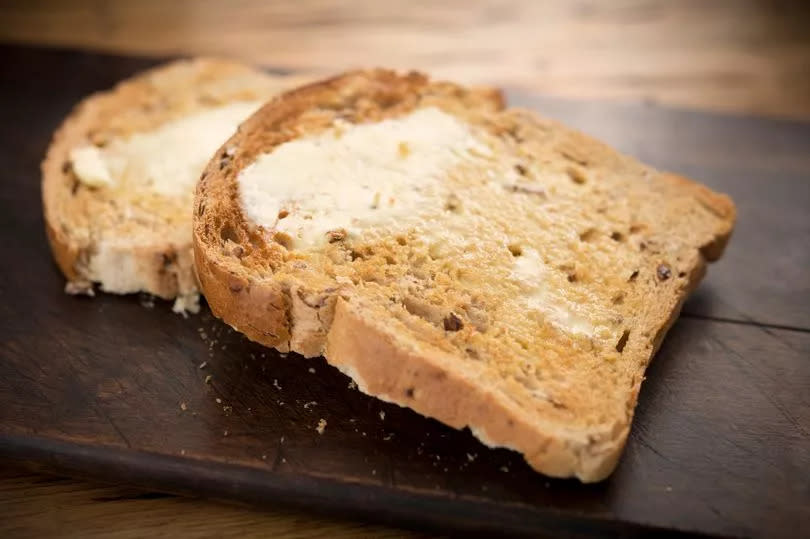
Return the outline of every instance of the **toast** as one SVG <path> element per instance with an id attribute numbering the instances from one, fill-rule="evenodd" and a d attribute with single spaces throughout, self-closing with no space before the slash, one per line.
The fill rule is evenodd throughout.
<path id="1" fill-rule="evenodd" d="M 56 263 L 67 278 L 66 292 L 93 294 L 93 283 L 98 283 L 102 291 L 122 294 L 143 291 L 175 302 L 175 311 L 196 310 L 198 285 L 193 270 L 191 242 L 191 211 L 195 184 L 210 155 L 235 131 L 237 125 L 263 103 L 294 82 L 283 77 L 273 76 L 239 63 L 214 59 L 196 59 L 172 62 L 126 80 L 108 91 L 95 94 L 80 102 L 55 133 L 42 165 L 42 193 L 47 233 Z"/>
<path id="2" fill-rule="evenodd" d="M 704 274 L 706 263 L 720 257 L 732 230 L 736 210 L 730 199 L 681 176 L 659 172 L 580 133 L 525 110 L 500 108 L 498 100 L 450 83 L 432 82 L 423 75 L 376 70 L 353 72 L 292 91 L 263 107 L 218 151 L 201 176 L 194 203 L 194 251 L 200 285 L 215 315 L 256 342 L 309 356 L 321 355 L 354 380 L 362 391 L 459 428 L 468 427 L 484 444 L 518 450 L 535 470 L 548 475 L 598 482 L 614 469 L 627 438 L 644 371 L 687 296 Z"/>

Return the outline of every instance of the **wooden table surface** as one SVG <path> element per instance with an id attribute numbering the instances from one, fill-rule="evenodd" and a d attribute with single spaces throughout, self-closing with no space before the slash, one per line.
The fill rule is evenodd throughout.
<path id="1" fill-rule="evenodd" d="M 114 1 L 0 0 L 0 41 L 77 46 L 126 53 L 168 55 L 180 53 L 227 54 L 277 67 L 333 72 L 345 67 L 377 65 L 420 69 L 461 80 L 492 83 L 564 97 L 657 101 L 669 104 L 717 110 L 810 118 L 810 3 L 797 1 L 749 0 L 577 0 L 439 0 L 433 1 L 297 0 L 293 2 L 190 0 L 169 3 L 164 0 Z"/>
<path id="2" fill-rule="evenodd" d="M 372 64 L 419 68 L 461 80 L 501 84 L 545 94 L 594 99 L 642 100 L 719 111 L 810 119 L 810 42 L 808 4 L 746 1 L 668 2 L 663 0 L 599 2 L 466 1 L 416 2 L 341 2 L 309 1 L 269 3 L 249 1 L 229 4 L 209 1 L 167 3 L 157 0 L 139 2 L 47 1 L 11 2 L 0 0 L 0 41 L 72 46 L 144 55 L 187 53 L 225 54 L 293 70 L 334 71 L 338 68 Z M 0 536 L 231 537 L 259 536 L 290 537 L 389 537 L 416 536 L 413 532 L 317 517 L 285 510 L 263 511 L 70 479 L 53 478 L 0 465 Z"/>

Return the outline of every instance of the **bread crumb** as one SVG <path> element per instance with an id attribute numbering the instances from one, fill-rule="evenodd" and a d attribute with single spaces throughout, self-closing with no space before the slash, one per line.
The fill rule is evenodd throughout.
<path id="1" fill-rule="evenodd" d="M 200 369 L 204 369 L 208 366 L 207 361 L 203 361 L 203 362 L 199 364 L 198 368 Z"/>
<path id="2" fill-rule="evenodd" d="M 308 370 L 309 373 L 315 374 L 316 372 L 317 371 L 313 368 L 311 366 Z"/>
<path id="3" fill-rule="evenodd" d="M 223 431 L 223 436 L 225 437 L 229 436 L 229 429 L 228 431 L 227 429 Z"/>
<path id="4" fill-rule="evenodd" d="M 376 475 L 376 469 L 372 469 L 372 475 Z"/>
<path id="5" fill-rule="evenodd" d="M 199 313 L 200 309 L 199 301 L 200 297 L 198 293 L 192 293 L 186 295 L 178 296 L 173 304 L 172 311 L 176 313 L 181 314 L 185 317 L 187 317 L 188 313 L 195 314 Z"/>
<path id="6" fill-rule="evenodd" d="M 315 401 L 312 401 L 305 403 L 303 406 L 304 409 L 308 410 L 313 406 L 317 405 L 317 402 Z"/>
<path id="7" fill-rule="evenodd" d="M 219 404 L 223 403 L 222 402 L 221 398 L 218 398 L 218 397 L 214 400 Z"/>
<path id="8" fill-rule="evenodd" d="M 87 281 L 69 281 L 65 284 L 64 293 L 71 295 L 86 295 L 94 298 L 95 294 L 92 283 Z"/>
<path id="9" fill-rule="evenodd" d="M 666 486 L 665 490 L 668 492 L 672 492 L 673 488 L 670 486 Z"/>
<path id="10" fill-rule="evenodd" d="M 277 379 L 274 379 L 273 382 L 274 387 L 278 390 L 282 390 L 282 388 Z"/>
<path id="11" fill-rule="evenodd" d="M 180 450 L 180 455 L 183 456 L 186 454 L 186 451 L 183 449 Z"/>
<path id="12" fill-rule="evenodd" d="M 209 374 L 209 375 L 206 376 L 204 382 L 206 384 L 210 384 L 213 377 L 213 376 Z"/>
<path id="13" fill-rule="evenodd" d="M 154 297 L 150 295 L 146 294 L 141 294 L 139 299 L 141 306 L 145 308 L 150 309 L 154 308 L 155 303 L 154 302 Z"/>
<path id="14" fill-rule="evenodd" d="M 389 434 L 383 437 L 383 439 L 384 441 L 388 441 L 392 439 L 394 435 L 393 433 L 389 433 Z"/>
<path id="15" fill-rule="evenodd" d="M 350 389 L 357 389 L 358 386 L 354 380 L 350 380 L 348 387 Z"/>
<path id="16" fill-rule="evenodd" d="M 507 466 L 502 466 L 498 469 L 501 471 L 508 474 L 509 470 Z"/>
<path id="17" fill-rule="evenodd" d="M 280 443 L 283 444 L 285 439 L 284 435 L 283 437 L 282 435 L 280 438 Z"/>
<path id="18" fill-rule="evenodd" d="M 469 462 L 473 462 L 477 457 L 477 454 L 473 454 L 467 453 L 466 455 Z"/>
<path id="19" fill-rule="evenodd" d="M 327 421 L 322 418 L 321 418 L 318 423 L 317 427 L 314 429 L 319 433 L 317 434 L 322 435 L 327 425 Z"/>
<path id="20" fill-rule="evenodd" d="M 266 454 L 262 454 L 261 457 L 262 460 L 267 460 L 267 456 Z"/>
<path id="21" fill-rule="evenodd" d="M 182 411 L 186 411 L 187 409 L 187 404 L 185 402 L 181 402 L 180 404 L 180 408 Z"/>
<path id="22" fill-rule="evenodd" d="M 282 458 L 281 461 L 282 463 L 286 463 L 286 461 L 287 463 L 286 458 Z"/>
<path id="23" fill-rule="evenodd" d="M 381 420 L 384 420 L 386 415 L 384 411 L 381 410 L 379 413 L 379 416 Z"/>

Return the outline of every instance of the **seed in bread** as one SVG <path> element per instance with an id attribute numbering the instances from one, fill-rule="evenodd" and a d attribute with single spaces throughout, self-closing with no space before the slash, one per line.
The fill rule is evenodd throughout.
<path id="1" fill-rule="evenodd" d="M 321 355 L 351 377 L 362 391 L 472 432 L 486 445 L 517 449 L 537 471 L 556 476 L 598 481 L 613 471 L 626 439 L 645 369 L 687 295 L 701 279 L 707 262 L 720 256 L 733 226 L 735 208 L 729 199 L 687 179 L 654 170 L 578 132 L 524 110 L 502 109 L 496 101 L 453 84 L 432 82 L 422 75 L 375 70 L 348 74 L 287 93 L 261 109 L 218 152 L 229 156 L 224 166 L 218 155 L 209 163 L 197 188 L 194 217 L 195 261 L 203 290 L 214 314 L 255 341 L 308 356 Z"/>

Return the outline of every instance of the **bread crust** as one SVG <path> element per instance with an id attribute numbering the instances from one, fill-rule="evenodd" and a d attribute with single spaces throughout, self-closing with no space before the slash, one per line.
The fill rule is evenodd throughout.
<path id="1" fill-rule="evenodd" d="M 213 57 L 171 62 L 146 71 L 120 83 L 110 90 L 88 96 L 77 105 L 55 131 L 41 166 L 43 211 L 47 237 L 56 263 L 68 281 L 67 290 L 90 290 L 94 281 L 100 281 L 102 290 L 116 293 L 147 292 L 165 299 L 196 293 L 198 287 L 194 273 L 190 235 L 186 238 L 182 231 L 168 230 L 158 240 L 124 245 L 110 244 L 103 246 L 103 256 L 118 265 L 100 279 L 93 275 L 88 266 L 92 257 L 99 255 L 99 246 L 93 236 L 93 215 L 81 215 L 84 209 L 80 203 L 72 201 L 78 183 L 70 168 L 69 153 L 73 148 L 88 144 L 103 144 L 106 138 L 151 130 L 166 122 L 197 110 L 207 101 L 214 104 L 240 99 L 267 99 L 285 87 L 302 80 L 271 76 L 239 63 Z M 227 82 L 232 81 L 233 87 L 228 89 Z"/>
<path id="2" fill-rule="evenodd" d="M 250 248 L 252 231 L 239 206 L 236 177 L 257 155 L 301 134 L 295 127 L 302 112 L 345 98 L 357 103 L 356 92 L 370 99 L 406 102 L 431 84 L 425 77 L 412 74 L 401 76 L 384 70 L 351 73 L 289 92 L 257 112 L 211 161 L 199 184 L 195 201 L 194 248 L 201 285 L 214 314 L 255 341 L 284 351 L 291 350 L 310 356 L 324 354 L 328 362 L 352 377 L 364 392 L 411 409 L 457 428 L 469 427 L 486 445 L 507 447 L 521 452 L 535 470 L 554 477 L 576 477 L 585 482 L 601 481 L 614 470 L 626 442 L 645 369 L 680 310 L 683 301 L 704 275 L 707 262 L 720 257 L 733 228 L 735 209 L 729 198 L 681 176 L 661 173 L 656 185 L 677 195 L 671 212 L 688 211 L 697 203 L 708 210 L 714 220 L 690 240 L 689 249 L 681 249 L 677 277 L 670 278 L 668 266 L 659 279 L 660 288 L 643 321 L 632 330 L 650 338 L 628 346 L 629 386 L 620 390 L 625 412 L 596 425 L 582 429 L 522 408 L 482 377 L 474 363 L 460 366 L 450 353 L 430 342 L 418 340 L 387 324 L 350 285 L 324 288 L 293 273 L 276 273 L 278 251 L 261 246 L 239 257 L 222 254 L 232 243 L 220 242 L 214 229 L 226 223 L 237 244 Z M 606 146 L 549 121 L 544 127 L 566 133 L 563 141 L 592 156 L 616 154 Z M 244 269 L 245 260 L 267 260 L 268 275 L 259 276 Z M 490 110 L 500 110 L 500 101 L 492 100 Z M 232 156 L 225 163 L 219 157 Z M 469 101 L 462 106 L 474 107 Z"/>

